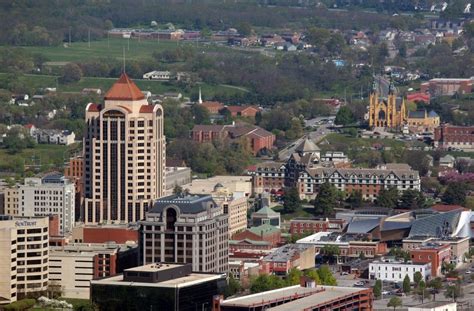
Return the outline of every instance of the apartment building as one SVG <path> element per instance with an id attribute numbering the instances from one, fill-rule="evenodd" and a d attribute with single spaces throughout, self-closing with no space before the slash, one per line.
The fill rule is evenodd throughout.
<path id="1" fill-rule="evenodd" d="M 281 190 L 285 187 L 285 164 L 278 162 L 264 162 L 257 165 L 254 176 L 253 181 L 254 192 L 258 194 L 265 192 L 271 193 L 275 193 Z"/>
<path id="2" fill-rule="evenodd" d="M 466 151 L 474 151 L 474 126 L 457 126 L 446 124 L 444 124 L 439 127 L 435 129 L 434 146 L 441 149 L 460 149 Z"/>
<path id="3" fill-rule="evenodd" d="M 84 193 L 85 197 L 84 218 L 85 223 L 90 224 L 119 222 L 124 223 L 133 222 L 143 219 L 151 206 L 153 200 L 163 196 L 165 185 L 165 141 L 163 129 L 163 108 L 159 105 L 149 105 L 144 95 L 136 85 L 124 72 L 106 94 L 103 105 L 90 103 L 86 108 L 86 129 L 84 137 Z"/>
<path id="4" fill-rule="evenodd" d="M 6 303 L 10 303 L 24 298 L 27 294 L 45 291 L 48 286 L 48 261 L 49 257 L 48 248 L 48 232 L 49 222 L 47 217 L 15 217 L 3 214 L 0 218 L 0 255 L 0 297 L 4 298 Z"/>
<path id="5" fill-rule="evenodd" d="M 147 214 L 145 220 L 139 222 L 141 226 L 141 238 L 142 260 L 144 264 L 159 262 L 191 263 L 193 271 L 206 272 L 228 272 L 228 247 L 229 235 L 228 220 L 229 216 L 224 212 L 224 208 L 216 203 L 210 195 L 171 195 L 155 201 L 153 207 Z"/>
<path id="6" fill-rule="evenodd" d="M 369 264 L 369 278 L 372 279 L 395 282 L 403 282 L 403 281 L 407 275 L 412 282 L 414 280 L 414 276 L 416 272 L 420 272 L 424 280 L 427 281 L 431 276 L 431 263 L 408 263 L 382 258 L 383 259 L 374 261 Z"/>
<path id="7" fill-rule="evenodd" d="M 61 285 L 63 292 L 63 297 L 69 298 L 90 299 L 90 281 L 94 279 L 113 276 L 123 271 L 123 269 L 138 265 L 138 245 L 134 244 L 122 245 L 114 243 L 73 243 L 59 247 L 52 247 L 50 251 L 49 266 L 49 281 Z"/>
<path id="8" fill-rule="evenodd" d="M 51 174 L 41 178 L 26 178 L 24 185 L 19 186 L 19 215 L 24 216 L 40 216 L 59 215 L 59 227 L 61 236 L 71 231 L 74 224 L 75 208 L 75 185 L 61 174 Z"/>

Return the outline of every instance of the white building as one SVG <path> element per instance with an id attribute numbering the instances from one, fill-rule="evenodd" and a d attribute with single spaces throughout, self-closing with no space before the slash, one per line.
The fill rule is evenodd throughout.
<path id="1" fill-rule="evenodd" d="M 48 230 L 49 224 L 48 217 L 22 217 L 0 216 L 0 297 L 6 300 L 0 301 L 3 303 L 10 303 L 21 299 L 32 292 L 45 291 L 48 285 L 48 245 L 49 235 Z"/>
<path id="2" fill-rule="evenodd" d="M 342 152 L 330 151 L 328 151 L 321 157 L 321 161 L 324 162 L 332 162 L 336 164 L 339 163 L 345 163 L 349 162 L 349 160 L 347 156 Z"/>
<path id="3" fill-rule="evenodd" d="M 143 74 L 143 79 L 156 80 L 170 80 L 171 78 L 171 72 L 169 71 L 153 71 Z"/>
<path id="4" fill-rule="evenodd" d="M 369 264 L 369 279 L 379 279 L 385 281 L 399 282 L 403 282 L 404 278 L 408 275 L 411 281 L 415 280 L 414 279 L 415 272 L 420 272 L 425 281 L 431 277 L 431 263 L 421 264 L 416 264 L 409 262 L 406 263 L 389 259 L 385 259 L 383 258 L 379 261 L 374 261 Z"/>
<path id="5" fill-rule="evenodd" d="M 31 136 L 35 139 L 37 143 L 51 144 L 66 145 L 72 145 L 75 141 L 75 133 L 70 131 L 65 130 L 47 129 L 41 129 L 35 128 L 30 131 Z"/>
<path id="6" fill-rule="evenodd" d="M 430 302 L 418 305 L 419 306 L 408 307 L 408 311 L 457 311 L 457 303 L 455 302 L 439 301 L 434 301 Z"/>
<path id="7" fill-rule="evenodd" d="M 19 187 L 19 215 L 24 216 L 40 216 L 59 215 L 59 225 L 60 233 L 64 234 L 71 231 L 74 224 L 75 200 L 75 185 L 63 176 L 59 174 L 52 174 L 42 178 L 26 178 L 24 184 Z"/>

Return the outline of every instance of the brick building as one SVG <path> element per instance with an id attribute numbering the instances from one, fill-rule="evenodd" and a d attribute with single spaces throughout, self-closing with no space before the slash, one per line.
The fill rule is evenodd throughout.
<path id="1" fill-rule="evenodd" d="M 313 268 L 315 264 L 315 249 L 312 245 L 296 244 L 287 244 L 273 251 L 262 259 L 261 264 L 261 273 L 281 275 L 286 275 L 292 268 L 296 268 L 302 270 Z"/>
<path id="2" fill-rule="evenodd" d="M 83 206 L 84 182 L 84 160 L 82 155 L 70 158 L 69 162 L 64 169 L 64 176 L 74 183 L 75 187 L 75 221 L 83 220 L 83 212 L 82 208 Z"/>
<path id="3" fill-rule="evenodd" d="M 261 241 L 265 241 L 270 243 L 274 247 L 281 243 L 281 230 L 276 227 L 272 226 L 268 224 L 266 224 L 256 227 L 252 227 L 244 231 L 235 234 L 232 238 L 234 240 L 242 240 Z"/>
<path id="4" fill-rule="evenodd" d="M 448 244 L 429 243 L 414 249 L 409 250 L 411 259 L 413 263 L 431 263 L 431 273 L 432 277 L 440 276 L 442 264 L 443 262 L 450 263 L 451 258 L 450 245 Z"/>
<path id="5" fill-rule="evenodd" d="M 421 84 L 421 93 L 429 93 L 433 96 L 451 96 L 457 93 L 462 94 L 471 93 L 473 84 L 471 79 L 460 79 L 456 78 L 452 79 L 446 78 L 437 78 Z"/>
<path id="6" fill-rule="evenodd" d="M 455 148 L 460 149 L 466 151 L 474 151 L 474 126 L 455 126 L 447 124 L 444 124 L 439 127 L 435 129 L 434 142 L 434 146 L 441 149 L 446 149 Z"/>
<path id="7" fill-rule="evenodd" d="M 199 143 L 208 142 L 215 140 L 220 140 L 227 139 L 236 140 L 242 138 L 246 139 L 255 156 L 260 151 L 266 149 L 271 150 L 275 141 L 275 135 L 257 126 L 241 125 L 195 125 L 191 132 L 191 139 Z"/>
<path id="8" fill-rule="evenodd" d="M 77 226 L 73 229 L 73 233 L 72 238 L 74 242 L 85 243 L 104 243 L 108 242 L 113 241 L 119 244 L 123 244 L 129 242 L 138 242 L 139 238 L 138 226 L 125 224 L 106 224 L 102 225 L 87 225 Z"/>
<path id="9" fill-rule="evenodd" d="M 200 104 L 200 105 L 208 110 L 210 114 L 219 114 L 219 113 L 223 108 L 224 110 L 225 105 L 222 103 L 214 101 L 206 101 Z"/>
<path id="10" fill-rule="evenodd" d="M 261 110 L 259 108 L 251 106 L 227 106 L 226 108 L 230 113 L 232 117 L 246 117 L 255 118 L 256 114 Z"/>
<path id="11" fill-rule="evenodd" d="M 309 233 L 326 232 L 342 232 L 347 223 L 344 219 L 332 219 L 304 218 L 300 218 L 295 218 L 290 221 L 290 233 L 293 234 Z"/>

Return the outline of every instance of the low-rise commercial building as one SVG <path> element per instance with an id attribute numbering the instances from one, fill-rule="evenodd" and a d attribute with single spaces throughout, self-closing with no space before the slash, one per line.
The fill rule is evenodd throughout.
<path id="1" fill-rule="evenodd" d="M 346 220 L 338 219 L 330 219 L 326 218 L 324 219 L 298 217 L 290 220 L 290 233 L 293 234 L 313 233 L 322 232 L 341 232 L 347 224 Z"/>
<path id="2" fill-rule="evenodd" d="M 403 240 L 403 249 L 409 251 L 421 247 L 426 244 L 433 243 L 443 245 L 449 245 L 450 253 L 450 262 L 457 266 L 459 266 L 464 262 L 465 258 L 465 254 L 469 252 L 470 246 L 470 237 L 451 237 L 439 238 L 420 236 L 413 236 L 407 238 Z"/>
<path id="3" fill-rule="evenodd" d="M 49 226 L 49 221 L 48 217 L 17 217 L 2 215 L 0 220 L 0 295 L 7 304 L 21 299 L 32 293 L 40 293 L 46 291 L 49 283 L 48 278 L 48 274 L 49 248 L 48 244 L 49 234 L 48 230 Z"/>
<path id="4" fill-rule="evenodd" d="M 264 241 L 270 243 L 271 246 L 274 247 L 278 246 L 281 242 L 281 230 L 274 226 L 268 224 L 264 224 L 259 226 L 249 228 L 244 231 L 236 233 L 231 239 L 240 241 L 242 240 L 259 241 Z"/>
<path id="5" fill-rule="evenodd" d="M 52 247 L 50 252 L 49 267 L 49 281 L 60 285 L 63 292 L 63 297 L 70 298 L 89 299 L 90 293 L 90 281 L 94 279 L 112 276 L 123 271 L 126 268 L 138 266 L 138 245 L 131 243 L 127 245 L 121 245 L 114 243 L 74 243 L 60 247 Z"/>
<path id="6" fill-rule="evenodd" d="M 420 263 L 416 264 L 409 262 L 405 263 L 405 262 L 396 261 L 391 259 L 382 258 L 381 260 L 374 261 L 369 264 L 369 278 L 379 280 L 397 282 L 402 282 L 407 275 L 412 282 L 416 272 L 420 272 L 424 280 L 427 281 L 431 276 L 431 263 Z"/>
<path id="7" fill-rule="evenodd" d="M 119 244 L 124 244 L 130 242 L 138 243 L 139 239 L 139 227 L 135 224 L 114 224 L 92 225 L 78 225 L 73 228 L 72 237 L 72 241 L 76 243 L 106 243 L 112 241 Z"/>
<path id="8" fill-rule="evenodd" d="M 431 263 L 431 273 L 432 277 L 436 277 L 441 275 L 441 270 L 443 262 L 450 263 L 450 253 L 450 246 L 447 244 L 442 245 L 437 243 L 427 243 L 415 249 L 410 249 L 410 256 L 413 263 Z"/>
<path id="9" fill-rule="evenodd" d="M 434 142 L 434 146 L 441 149 L 460 149 L 466 151 L 470 151 L 474 150 L 474 126 L 457 126 L 446 124 L 444 124 L 435 129 Z"/>
<path id="10" fill-rule="evenodd" d="M 315 265 L 315 250 L 312 245 L 298 244 L 287 244 L 277 249 L 276 249 L 262 259 L 261 266 L 261 273 L 281 275 L 286 275 L 293 267 L 302 270 L 313 268 Z"/>
<path id="11" fill-rule="evenodd" d="M 154 263 L 148 265 L 127 269 L 120 275 L 91 281 L 91 301 L 98 306 L 100 310 L 168 310 L 172 311 L 187 310 L 212 310 L 213 296 L 222 295 L 227 283 L 225 274 L 193 273 L 191 265 L 186 265 Z"/>

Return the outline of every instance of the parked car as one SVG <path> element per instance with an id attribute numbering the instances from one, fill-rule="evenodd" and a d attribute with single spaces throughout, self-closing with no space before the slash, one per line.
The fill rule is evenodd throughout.
<path id="1" fill-rule="evenodd" d="M 366 284 L 362 281 L 359 281 L 355 283 L 354 286 L 355 287 L 364 287 L 365 285 Z"/>
<path id="2" fill-rule="evenodd" d="M 347 275 L 349 275 L 349 273 L 345 271 L 343 271 L 339 274 L 342 276 Z"/>

